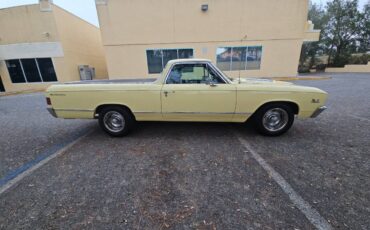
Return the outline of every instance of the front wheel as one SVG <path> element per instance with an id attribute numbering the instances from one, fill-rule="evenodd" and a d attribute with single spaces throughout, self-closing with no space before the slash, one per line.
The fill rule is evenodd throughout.
<path id="1" fill-rule="evenodd" d="M 288 131 L 291 127 L 294 121 L 294 114 L 292 110 L 288 105 L 279 103 L 270 104 L 265 106 L 258 110 L 254 116 L 254 122 L 258 132 L 264 135 L 269 136 L 278 136 L 283 134 Z"/>
<path id="2" fill-rule="evenodd" d="M 104 108 L 99 114 L 99 124 L 102 129 L 111 136 L 116 137 L 121 137 L 127 135 L 132 127 L 134 120 L 129 112 L 125 109 L 120 107 L 112 106 L 110 107 Z"/>

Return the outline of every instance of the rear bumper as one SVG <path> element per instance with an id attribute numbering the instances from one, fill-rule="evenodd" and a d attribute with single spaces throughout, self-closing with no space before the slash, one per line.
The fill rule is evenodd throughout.
<path id="1" fill-rule="evenodd" d="M 47 108 L 48 112 L 54 117 L 57 118 L 57 116 L 54 109 L 52 108 Z"/>
<path id="2" fill-rule="evenodd" d="M 322 106 L 318 108 L 311 116 L 311 118 L 315 118 L 319 116 L 322 112 L 326 110 L 328 108 L 326 106 Z"/>

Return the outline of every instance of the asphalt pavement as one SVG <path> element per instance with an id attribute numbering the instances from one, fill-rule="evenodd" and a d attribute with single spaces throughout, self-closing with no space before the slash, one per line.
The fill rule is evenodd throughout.
<path id="1" fill-rule="evenodd" d="M 41 94 L 0 97 L 0 180 L 41 155 L 62 147 L 87 132 L 93 131 L 62 154 L 44 165 L 0 195 L 0 229 L 144 229 L 315 229 L 314 225 L 294 203 L 289 195 L 280 187 L 275 178 L 260 165 L 239 139 L 246 141 L 252 150 L 264 159 L 306 203 L 334 228 L 343 229 L 370 229 L 370 112 L 370 74 L 330 74 L 333 78 L 329 80 L 294 82 L 298 84 L 318 87 L 329 92 L 328 110 L 315 119 L 297 120 L 290 131 L 281 137 L 264 137 L 259 135 L 247 124 L 191 123 L 167 123 L 151 122 L 139 123 L 137 128 L 130 136 L 123 138 L 110 138 L 99 129 L 96 121 L 62 120 L 52 118 L 45 110 L 44 100 Z"/>

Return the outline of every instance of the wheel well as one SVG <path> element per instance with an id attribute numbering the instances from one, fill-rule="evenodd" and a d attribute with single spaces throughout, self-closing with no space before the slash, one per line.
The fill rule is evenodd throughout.
<path id="1" fill-rule="evenodd" d="M 130 108 L 124 105 L 118 104 L 102 104 L 104 105 L 99 105 L 96 109 L 94 115 L 95 118 L 98 118 L 99 114 L 104 108 L 111 107 L 120 107 L 124 109 L 129 112 L 134 119 L 135 119 L 135 117 Z"/>
<path id="2" fill-rule="evenodd" d="M 299 111 L 299 107 L 298 104 L 294 103 L 295 102 L 283 101 L 272 101 L 274 102 L 269 102 L 262 105 L 257 109 L 257 111 L 259 110 L 265 106 L 273 104 L 284 104 L 289 106 L 292 110 L 295 115 L 298 115 Z"/>

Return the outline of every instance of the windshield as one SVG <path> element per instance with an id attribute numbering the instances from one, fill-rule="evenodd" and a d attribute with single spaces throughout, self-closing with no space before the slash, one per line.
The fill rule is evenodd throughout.
<path id="1" fill-rule="evenodd" d="M 234 80 L 235 79 L 231 78 L 217 67 L 217 66 L 212 64 L 212 65 L 223 77 L 227 78 L 230 82 Z"/>

